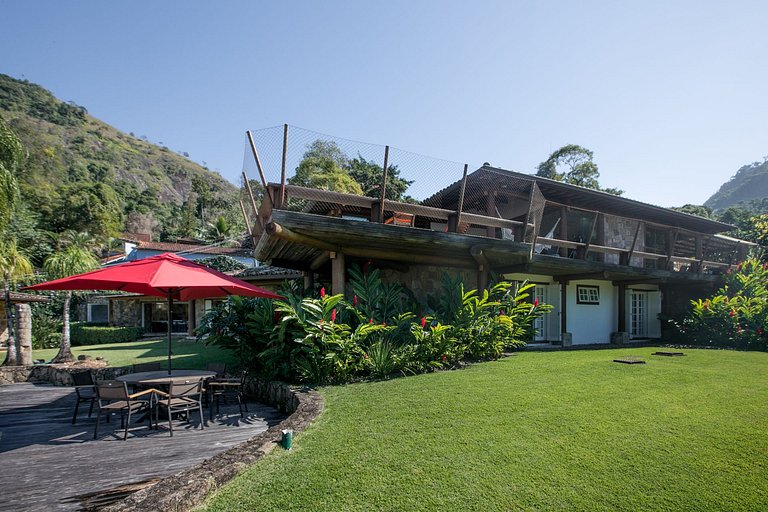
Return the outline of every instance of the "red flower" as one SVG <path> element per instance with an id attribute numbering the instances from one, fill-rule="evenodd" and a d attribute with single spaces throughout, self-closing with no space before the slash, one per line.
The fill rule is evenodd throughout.
<path id="1" fill-rule="evenodd" d="M 539 305 L 539 301 L 537 297 L 534 301 L 534 308 L 538 306 Z"/>
<path id="2" fill-rule="evenodd" d="M 757 330 L 757 334 L 761 336 L 763 333 L 763 329 L 760 327 L 758 327 Z"/>
<path id="3" fill-rule="evenodd" d="M 353 305 L 356 307 L 358 303 L 358 296 L 356 295 L 354 295 L 353 300 Z"/>
<path id="4" fill-rule="evenodd" d="M 383 321 L 382 326 L 386 327 L 388 325 L 386 324 L 388 323 L 384 322 Z"/>
<path id="5" fill-rule="evenodd" d="M 734 317 L 736 314 L 735 310 L 733 309 L 731 309 L 729 315 L 730 317 Z"/>
<path id="6" fill-rule="evenodd" d="M 334 322 L 335 322 L 337 315 L 336 309 L 334 308 L 331 313 L 331 321 Z"/>
<path id="7" fill-rule="evenodd" d="M 447 361 L 447 357 L 446 355 L 442 355 L 441 359 L 444 363 L 445 362 Z"/>
<path id="8" fill-rule="evenodd" d="M 503 308 L 500 312 L 500 316 L 505 316 L 505 311 Z"/>
<path id="9" fill-rule="evenodd" d="M 369 320 L 369 324 L 373 324 L 374 322 L 374 320 L 372 318 Z"/>
<path id="10" fill-rule="evenodd" d="M 325 297 L 326 293 L 325 289 L 323 286 L 320 291 L 320 297 L 323 298 Z"/>
<path id="11" fill-rule="evenodd" d="M 421 328 L 424 329 L 426 325 L 426 317 L 422 317 L 421 320 Z"/>

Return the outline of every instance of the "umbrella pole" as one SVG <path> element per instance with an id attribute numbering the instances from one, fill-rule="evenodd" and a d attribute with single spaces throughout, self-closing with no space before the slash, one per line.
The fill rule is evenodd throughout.
<path id="1" fill-rule="evenodd" d="M 167 323 L 168 349 L 168 375 L 171 376 L 172 344 L 172 313 L 173 301 L 172 292 L 169 288 L 168 293 L 168 300 Z"/>

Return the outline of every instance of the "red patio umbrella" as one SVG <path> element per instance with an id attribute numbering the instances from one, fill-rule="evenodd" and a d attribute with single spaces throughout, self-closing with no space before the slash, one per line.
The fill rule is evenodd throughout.
<path id="1" fill-rule="evenodd" d="M 159 255 L 42 283 L 24 288 L 26 290 L 116 290 L 166 298 L 168 302 L 168 372 L 171 372 L 172 305 L 174 300 L 186 301 L 196 299 L 234 295 L 280 299 L 284 298 L 279 295 L 186 259 L 170 252 Z"/>

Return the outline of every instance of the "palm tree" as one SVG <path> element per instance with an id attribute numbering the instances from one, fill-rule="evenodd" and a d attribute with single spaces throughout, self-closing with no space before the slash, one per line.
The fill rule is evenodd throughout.
<path id="1" fill-rule="evenodd" d="M 69 234 L 70 243 L 47 258 L 44 263 L 44 269 L 51 279 L 56 279 L 93 270 L 99 266 L 99 261 L 90 250 L 85 247 L 88 238 L 87 234 Z M 72 291 L 66 290 L 63 308 L 63 324 L 61 345 L 59 351 L 52 361 L 56 363 L 73 361 L 74 357 L 71 350 L 70 333 L 69 326 L 70 322 L 69 313 Z"/>
<path id="2" fill-rule="evenodd" d="M 19 281 L 23 278 L 33 273 L 33 267 L 28 258 L 18 250 L 15 240 L 10 242 L 0 243 L 0 273 L 2 277 L 8 337 L 8 348 L 4 365 L 10 365 L 14 366 L 18 364 L 18 352 L 16 342 L 10 295 L 11 286 Z"/>

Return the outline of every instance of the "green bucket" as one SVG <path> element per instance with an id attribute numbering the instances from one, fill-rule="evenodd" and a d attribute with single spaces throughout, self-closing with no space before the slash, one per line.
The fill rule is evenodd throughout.
<path id="1" fill-rule="evenodd" d="M 291 450 L 293 442 L 293 430 L 282 430 L 281 433 L 282 433 L 281 444 L 283 448 L 287 450 Z"/>

